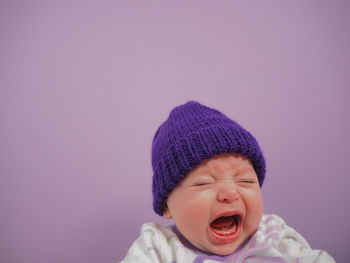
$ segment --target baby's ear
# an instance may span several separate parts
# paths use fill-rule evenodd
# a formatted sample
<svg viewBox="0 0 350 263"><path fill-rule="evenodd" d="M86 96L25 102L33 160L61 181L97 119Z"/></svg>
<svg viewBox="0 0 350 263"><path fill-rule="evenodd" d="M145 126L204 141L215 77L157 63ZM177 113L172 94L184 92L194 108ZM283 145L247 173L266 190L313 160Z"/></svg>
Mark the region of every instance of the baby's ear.
<svg viewBox="0 0 350 263"><path fill-rule="evenodd" d="M171 219L172 217L172 216L167 206L168 205L166 205L163 211L163 217L166 219Z"/></svg>

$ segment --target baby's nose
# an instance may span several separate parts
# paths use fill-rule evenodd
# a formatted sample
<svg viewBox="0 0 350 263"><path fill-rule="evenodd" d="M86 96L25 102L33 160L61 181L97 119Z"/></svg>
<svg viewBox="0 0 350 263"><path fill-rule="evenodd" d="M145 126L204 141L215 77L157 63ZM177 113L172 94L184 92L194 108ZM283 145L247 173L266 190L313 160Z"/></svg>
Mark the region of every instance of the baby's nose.
<svg viewBox="0 0 350 263"><path fill-rule="evenodd" d="M236 187L232 183L228 183L223 185L222 185L218 191L217 196L217 200L220 202L228 203L232 203L234 201L238 198L238 195Z"/></svg>

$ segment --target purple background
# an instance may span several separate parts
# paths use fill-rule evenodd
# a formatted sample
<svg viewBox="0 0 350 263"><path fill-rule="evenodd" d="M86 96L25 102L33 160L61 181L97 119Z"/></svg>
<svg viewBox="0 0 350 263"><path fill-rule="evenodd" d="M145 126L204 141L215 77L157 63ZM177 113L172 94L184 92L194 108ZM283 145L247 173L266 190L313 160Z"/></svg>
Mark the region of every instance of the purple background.
<svg viewBox="0 0 350 263"><path fill-rule="evenodd" d="M313 248L322 248L331 253L338 262L345 262L350 258L349 195L349 139L350 21L348 1L96 1L55 1L1 1L0 6L0 122L0 262L12 263L112 262L123 258L132 242L137 238L141 224L146 221L166 222L152 211L150 147L154 132L175 105L194 99L220 110L240 123L257 137L267 158L267 178L263 187L265 212L279 214L309 241Z"/></svg>

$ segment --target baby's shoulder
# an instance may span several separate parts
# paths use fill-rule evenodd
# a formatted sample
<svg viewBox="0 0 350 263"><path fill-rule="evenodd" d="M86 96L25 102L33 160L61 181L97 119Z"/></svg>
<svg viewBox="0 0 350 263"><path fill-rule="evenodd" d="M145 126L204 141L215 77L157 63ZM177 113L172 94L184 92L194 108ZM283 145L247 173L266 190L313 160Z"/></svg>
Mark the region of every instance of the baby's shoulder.
<svg viewBox="0 0 350 263"><path fill-rule="evenodd" d="M248 243L257 247L267 247L270 254L276 254L276 252L289 262L293 262L296 258L299 262L335 262L329 254L322 250L313 250L309 244L302 235L298 233L295 229L287 225L285 221L280 217L274 214L269 215L265 214L262 217L260 224L256 233Z"/></svg>
<svg viewBox="0 0 350 263"><path fill-rule="evenodd" d="M146 254L154 254L160 260L155 262L171 262L175 259L184 259L185 261L180 262L192 262L197 255L189 249L186 248L177 235L173 230L175 225L165 225L167 226L152 222L145 223L141 227L140 236L136 243L140 247L142 247L144 251L147 251Z"/></svg>
<svg viewBox="0 0 350 263"><path fill-rule="evenodd" d="M300 234L295 231L292 227L288 226L284 219L283 219L279 216L275 214L264 214L261 220L257 231L257 235L264 239L268 239L277 240L293 236L296 237L304 242L305 241Z"/></svg>
<svg viewBox="0 0 350 263"><path fill-rule="evenodd" d="M172 227L173 229L173 225L170 225L164 226L160 224L153 222L147 222L141 225L141 234L148 234L153 236L155 235L166 236L171 235L173 234Z"/></svg>
<svg viewBox="0 0 350 263"><path fill-rule="evenodd" d="M167 246L175 242L176 243L180 243L174 231L173 232L174 225L166 225L166 226L153 222L146 222L148 223L144 223L141 227L140 236L145 240L152 241L152 243L156 243L160 246Z"/></svg>
<svg viewBox="0 0 350 263"><path fill-rule="evenodd" d="M286 225L286 222L279 216L275 214L263 214L262 218L260 222L260 226L264 226L279 225L279 226Z"/></svg>

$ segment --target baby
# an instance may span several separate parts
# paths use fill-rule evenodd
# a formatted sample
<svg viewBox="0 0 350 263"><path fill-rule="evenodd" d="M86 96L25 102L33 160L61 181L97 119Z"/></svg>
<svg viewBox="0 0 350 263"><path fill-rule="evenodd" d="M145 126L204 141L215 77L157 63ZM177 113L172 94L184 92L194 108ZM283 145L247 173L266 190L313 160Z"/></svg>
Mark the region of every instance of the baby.
<svg viewBox="0 0 350 263"><path fill-rule="evenodd" d="M265 161L261 150L255 138L241 126L218 111L193 101L172 109L168 118L158 129L154 137L152 147L153 185L153 208L156 213L174 221L176 225L164 226L148 222L142 226L141 235L130 248L126 257L122 262L164 262L169 263L208 262L335 262L326 252L319 250L312 250L304 238L277 216L263 214L263 203L260 189L265 179Z"/></svg>

